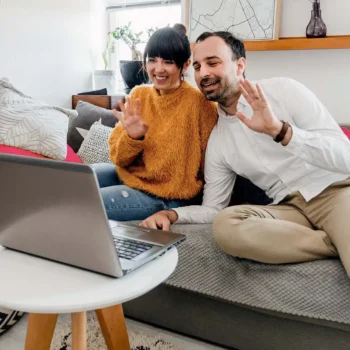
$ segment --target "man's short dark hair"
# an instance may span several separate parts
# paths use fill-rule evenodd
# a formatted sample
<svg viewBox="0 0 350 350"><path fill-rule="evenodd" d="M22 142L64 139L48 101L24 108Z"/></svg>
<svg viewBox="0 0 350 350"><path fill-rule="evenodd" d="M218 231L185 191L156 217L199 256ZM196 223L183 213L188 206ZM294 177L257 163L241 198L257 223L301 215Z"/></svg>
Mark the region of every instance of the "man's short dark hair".
<svg viewBox="0 0 350 350"><path fill-rule="evenodd" d="M198 37L195 43L199 43L210 37L221 37L230 48L233 54L233 59L235 60L241 58L241 57L246 58L246 54L244 45L242 41L238 39L232 34L230 32L224 31L218 31L214 32L205 32Z"/></svg>

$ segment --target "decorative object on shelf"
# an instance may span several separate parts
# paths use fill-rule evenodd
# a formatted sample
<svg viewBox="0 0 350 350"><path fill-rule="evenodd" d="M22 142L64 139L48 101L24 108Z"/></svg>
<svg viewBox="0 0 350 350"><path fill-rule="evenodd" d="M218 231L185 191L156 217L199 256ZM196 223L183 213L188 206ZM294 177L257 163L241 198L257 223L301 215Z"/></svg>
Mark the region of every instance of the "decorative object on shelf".
<svg viewBox="0 0 350 350"><path fill-rule="evenodd" d="M111 36L116 40L123 40L127 44L131 51L132 60L126 60L120 61L120 69L122 77L126 87L124 92L129 93L131 89L135 86L149 82L149 78L146 71L143 69L142 54L137 48L138 44L147 42L142 38L143 31L136 33L131 29L131 21L127 25L120 26L115 28L112 32L108 33L110 37ZM150 28L146 29L146 31L148 38L159 28Z"/></svg>
<svg viewBox="0 0 350 350"><path fill-rule="evenodd" d="M125 86L124 90L126 94L129 94L132 88L139 85L145 84L149 82L149 78L147 73L143 66L143 62L140 60L133 61L125 60L120 60L119 62L121 75Z"/></svg>
<svg viewBox="0 0 350 350"><path fill-rule="evenodd" d="M306 29L306 37L309 38L322 38L326 37L327 33L327 28L323 20L322 20L320 4L320 0L312 0L313 6L311 13L311 18L309 23Z"/></svg>
<svg viewBox="0 0 350 350"><path fill-rule="evenodd" d="M108 94L116 94L117 92L117 75L115 70L112 70L107 69L103 70L94 70L92 78L92 88L97 90L106 88Z"/></svg>

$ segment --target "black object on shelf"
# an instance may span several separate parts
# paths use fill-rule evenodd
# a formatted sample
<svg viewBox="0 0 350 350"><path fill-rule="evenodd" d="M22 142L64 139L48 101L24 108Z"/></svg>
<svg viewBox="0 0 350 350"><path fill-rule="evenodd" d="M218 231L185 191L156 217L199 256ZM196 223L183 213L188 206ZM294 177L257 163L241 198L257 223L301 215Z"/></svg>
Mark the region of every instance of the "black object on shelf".
<svg viewBox="0 0 350 350"><path fill-rule="evenodd" d="M104 89L90 91L86 92L78 93L78 95L107 95L108 93L107 94L107 90L106 88L102 88Z"/></svg>
<svg viewBox="0 0 350 350"><path fill-rule="evenodd" d="M314 0L313 3L313 8L311 12L311 18L309 23L306 29L306 37L309 38L322 38L326 37L327 32L327 28L325 24L322 19L321 12L320 4L320 0Z"/></svg>
<svg viewBox="0 0 350 350"><path fill-rule="evenodd" d="M143 68L143 62L141 61L135 61L121 60L120 63L120 69L122 77L126 87L125 90L126 93L129 93L132 88L138 85L141 85L149 82L149 78L147 73Z"/></svg>

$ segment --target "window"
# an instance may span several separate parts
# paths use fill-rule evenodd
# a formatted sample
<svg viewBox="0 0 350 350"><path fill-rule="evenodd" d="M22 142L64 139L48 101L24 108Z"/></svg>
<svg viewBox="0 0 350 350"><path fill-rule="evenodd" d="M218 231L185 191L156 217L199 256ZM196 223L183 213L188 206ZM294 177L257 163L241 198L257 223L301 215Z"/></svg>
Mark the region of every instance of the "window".
<svg viewBox="0 0 350 350"><path fill-rule="evenodd" d="M134 32L143 32L142 38L146 41L148 38L146 29L158 27L159 28L169 25L170 27L176 23L181 23L181 6L180 2L175 4L169 4L154 6L149 6L145 5L138 7L127 7L114 12L110 12L109 17L109 29L113 30L118 26L126 25L131 21L131 27ZM118 40L115 44L115 48L114 53L111 58L111 69L116 69L118 77L119 84L122 85L122 82L119 69L119 60L131 60L131 51L127 45L122 40ZM143 53L146 43L140 43L136 48Z"/></svg>

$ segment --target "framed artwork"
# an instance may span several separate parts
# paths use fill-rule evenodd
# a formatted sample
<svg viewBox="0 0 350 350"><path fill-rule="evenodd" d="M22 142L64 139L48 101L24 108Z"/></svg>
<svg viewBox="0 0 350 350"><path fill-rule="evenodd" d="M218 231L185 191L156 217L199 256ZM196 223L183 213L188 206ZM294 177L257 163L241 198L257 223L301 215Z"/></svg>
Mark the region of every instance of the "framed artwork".
<svg viewBox="0 0 350 350"><path fill-rule="evenodd" d="M282 0L187 0L185 19L188 30L190 42L195 42L199 35L206 31L229 31L242 40L275 40L279 38L279 33L281 12Z"/></svg>

